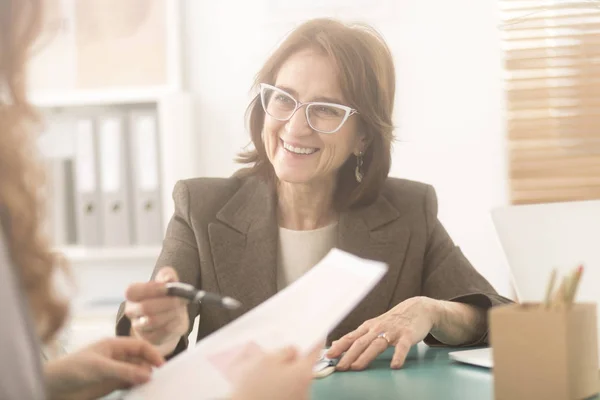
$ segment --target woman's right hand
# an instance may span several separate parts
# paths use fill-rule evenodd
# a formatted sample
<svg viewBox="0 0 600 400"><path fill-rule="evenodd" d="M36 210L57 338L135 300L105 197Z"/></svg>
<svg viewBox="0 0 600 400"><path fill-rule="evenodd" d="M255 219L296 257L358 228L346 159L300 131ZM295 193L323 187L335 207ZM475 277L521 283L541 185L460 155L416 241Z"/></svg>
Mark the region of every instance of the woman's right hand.
<svg viewBox="0 0 600 400"><path fill-rule="evenodd" d="M186 301L177 297L167 296L167 291L165 283L179 281L178 275L172 267L163 267L157 274L154 281L132 284L127 288L125 296L126 297L125 314L131 321L131 336L142 338L156 346L159 352L164 356L171 354L175 349L182 336L187 334L189 327L189 322Z"/></svg>

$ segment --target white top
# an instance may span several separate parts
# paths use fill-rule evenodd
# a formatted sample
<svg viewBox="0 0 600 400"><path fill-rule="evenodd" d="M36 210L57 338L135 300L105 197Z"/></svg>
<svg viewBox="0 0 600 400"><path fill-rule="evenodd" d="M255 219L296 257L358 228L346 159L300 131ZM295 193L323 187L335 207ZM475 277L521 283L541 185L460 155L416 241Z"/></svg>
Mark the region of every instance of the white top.
<svg viewBox="0 0 600 400"><path fill-rule="evenodd" d="M320 261L321 261L328 252L337 245L337 240L338 224L336 223L314 230L304 230L298 231L279 227L279 239L277 265L277 280L278 290L282 290L300 277Z"/></svg>

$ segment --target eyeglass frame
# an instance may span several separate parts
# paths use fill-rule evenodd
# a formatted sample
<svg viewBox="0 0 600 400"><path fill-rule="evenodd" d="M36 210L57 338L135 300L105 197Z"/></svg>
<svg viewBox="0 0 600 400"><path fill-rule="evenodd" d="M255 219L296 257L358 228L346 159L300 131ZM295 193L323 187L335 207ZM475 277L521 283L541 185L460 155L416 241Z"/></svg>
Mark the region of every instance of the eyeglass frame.
<svg viewBox="0 0 600 400"><path fill-rule="evenodd" d="M279 121L289 121L301 107L306 106L305 111L306 121L312 129L320 133L327 134L332 134L338 132L346 122L351 115L359 114L358 110L342 104L323 102L300 102L293 96L284 90L272 85L264 83L259 83L260 91L259 95L261 100L261 104L265 113L271 117ZM338 127L334 130L330 131L324 131L317 129L311 124L308 112L309 106L313 105L332 106L338 107L346 112L346 113ZM296 104L296 105L289 117L284 119L275 117L268 112L265 103L263 93L264 89L269 89L281 92L289 96Z"/></svg>

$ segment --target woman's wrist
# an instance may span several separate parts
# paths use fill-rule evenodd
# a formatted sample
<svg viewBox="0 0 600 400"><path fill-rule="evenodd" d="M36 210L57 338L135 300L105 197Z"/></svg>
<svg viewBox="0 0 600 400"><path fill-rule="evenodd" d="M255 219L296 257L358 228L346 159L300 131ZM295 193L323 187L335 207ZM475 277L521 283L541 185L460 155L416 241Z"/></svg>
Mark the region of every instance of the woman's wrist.
<svg viewBox="0 0 600 400"><path fill-rule="evenodd" d="M430 320L431 326L432 326L431 331L438 330L441 324L441 320L445 312L443 302L426 296L421 296L420 299L425 309L425 311Z"/></svg>
<svg viewBox="0 0 600 400"><path fill-rule="evenodd" d="M432 312L432 328L430 332L438 341L448 345L460 345L473 342L483 335L487 329L486 310L469 304L431 299L432 301L430 305Z"/></svg>
<svg viewBox="0 0 600 400"><path fill-rule="evenodd" d="M66 359L59 359L46 362L43 368L47 397L49 400L60 399L70 399L69 388L68 378L64 377L69 375L68 368L70 364L64 360Z"/></svg>

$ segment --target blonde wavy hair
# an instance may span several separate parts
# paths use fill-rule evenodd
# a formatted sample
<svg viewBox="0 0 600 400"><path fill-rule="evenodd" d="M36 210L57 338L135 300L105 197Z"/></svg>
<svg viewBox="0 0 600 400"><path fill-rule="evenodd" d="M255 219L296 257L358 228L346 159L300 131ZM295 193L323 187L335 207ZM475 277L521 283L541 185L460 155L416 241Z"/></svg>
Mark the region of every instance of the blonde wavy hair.
<svg viewBox="0 0 600 400"><path fill-rule="evenodd" d="M64 323L68 310L68 304L58 296L54 288L55 270L65 266L64 260L52 253L49 241L43 231L45 204L42 194L45 182L44 174L36 155L35 134L39 119L34 109L28 102L26 92L26 66L31 46L40 32L42 20L41 0L0 0L0 218L10 257L16 269L15 273L19 277L34 317L39 336L43 342L49 342Z"/></svg>

